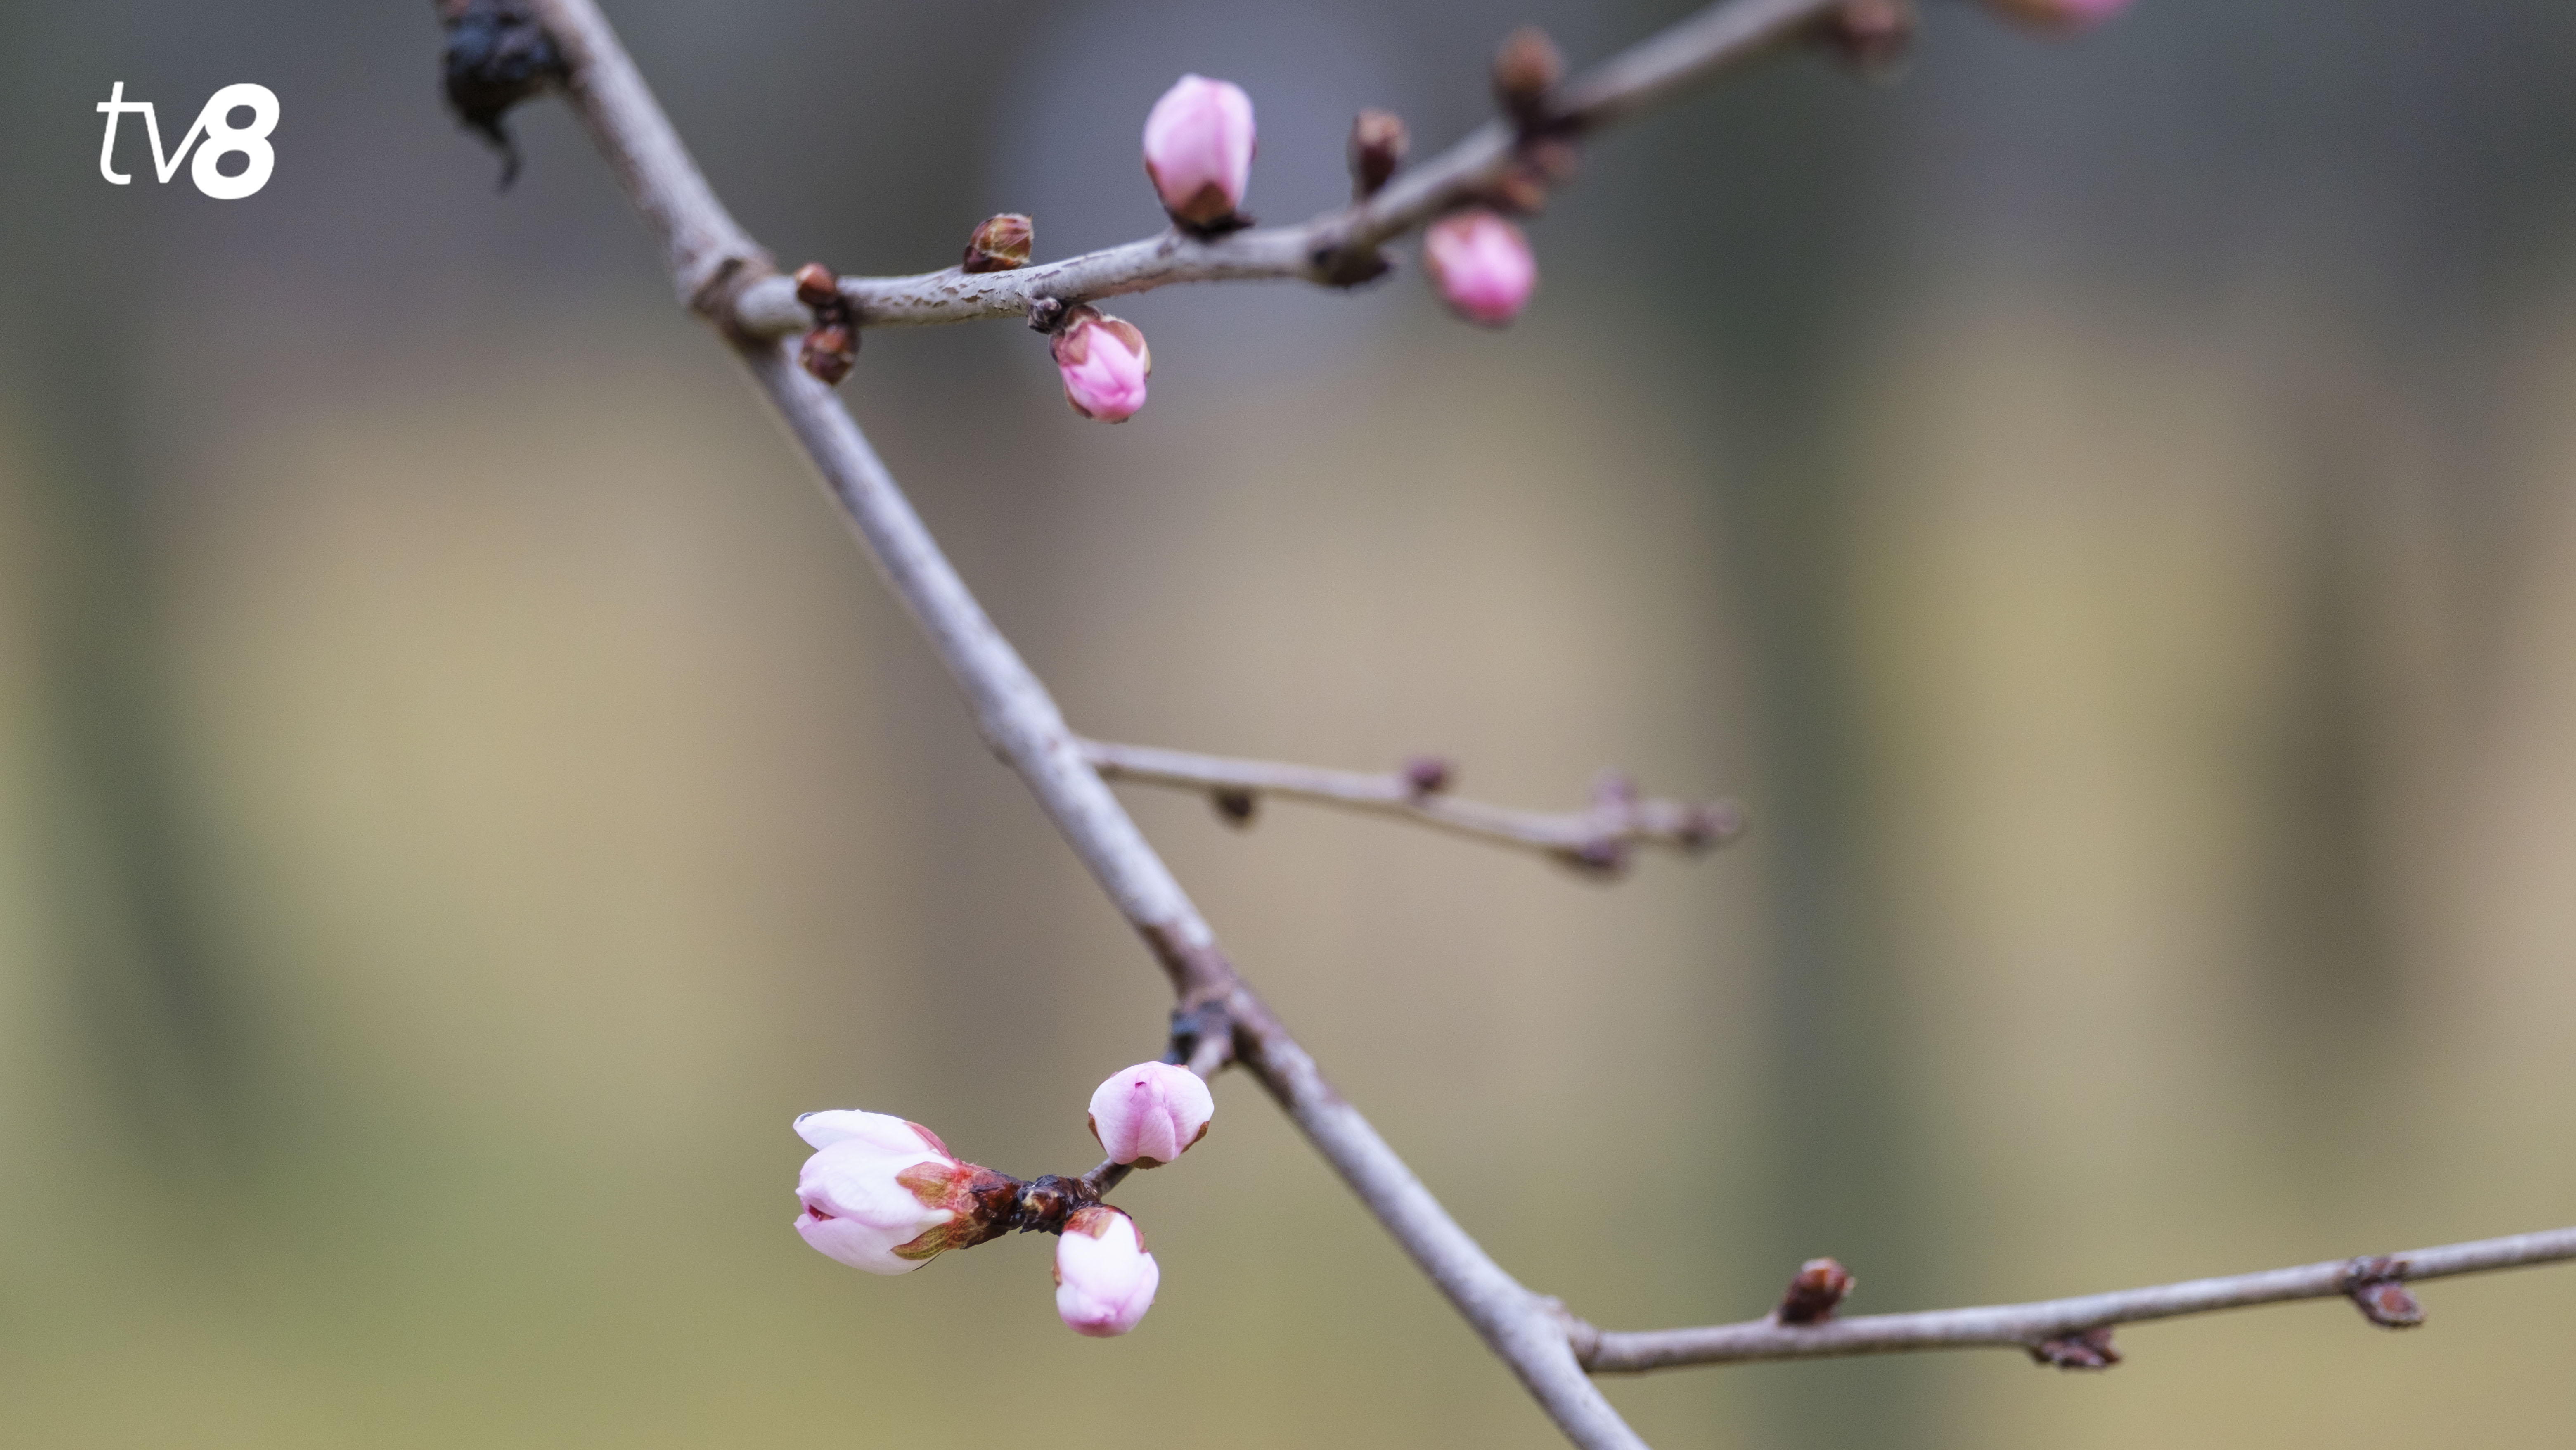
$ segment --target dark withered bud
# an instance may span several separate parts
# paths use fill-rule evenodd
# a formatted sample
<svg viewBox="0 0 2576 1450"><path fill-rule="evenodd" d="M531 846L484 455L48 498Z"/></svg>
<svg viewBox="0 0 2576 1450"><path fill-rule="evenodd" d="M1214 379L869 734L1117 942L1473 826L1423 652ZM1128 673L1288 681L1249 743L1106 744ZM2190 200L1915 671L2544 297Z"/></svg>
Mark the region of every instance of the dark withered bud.
<svg viewBox="0 0 2576 1450"><path fill-rule="evenodd" d="M1565 75L1565 62L1561 51L1544 31L1533 25L1513 31L1503 42L1493 63L1492 78L1495 96L1508 115L1528 126L1543 118L1545 96Z"/></svg>
<svg viewBox="0 0 2576 1450"><path fill-rule="evenodd" d="M1000 214L987 219L976 228L964 250L962 270L970 274L1015 270L1027 265L1031 257L1034 226L1030 217L1019 214Z"/></svg>
<svg viewBox="0 0 2576 1450"><path fill-rule="evenodd" d="M1255 792L1241 788L1219 788L1211 791L1210 800L1215 811L1227 824L1240 828L1249 827L1257 813L1259 798Z"/></svg>
<svg viewBox="0 0 2576 1450"><path fill-rule="evenodd" d="M1793 1278L1775 1312L1778 1322L1785 1325L1816 1325L1830 1318L1837 1307L1856 1287L1856 1280L1837 1260L1826 1257L1807 1261Z"/></svg>
<svg viewBox="0 0 2576 1450"><path fill-rule="evenodd" d="M1437 756L1423 755L1413 757L1406 762L1401 773L1407 789L1416 797L1424 797L1447 791L1454 780L1455 768L1450 761Z"/></svg>
<svg viewBox="0 0 2576 1450"><path fill-rule="evenodd" d="M2346 1292L2366 1319L2379 1327L2397 1329L2419 1327L2427 1318L2424 1308L2403 1283L2404 1262L2390 1256L2355 1259L2347 1269Z"/></svg>
<svg viewBox="0 0 2576 1450"><path fill-rule="evenodd" d="M439 0L438 8L444 31L442 66L445 96L461 120L502 154L503 169L499 185L505 191L517 177L521 157L502 120L511 107L568 83L571 70L551 35L540 24L526 0Z"/></svg>
<svg viewBox="0 0 2576 1450"><path fill-rule="evenodd" d="M799 356L800 365L809 373L829 386L836 386L846 378L854 365L858 346L856 334L846 326L838 323L814 329L805 336Z"/></svg>
<svg viewBox="0 0 2576 1450"><path fill-rule="evenodd" d="M1065 322L1071 309L1061 298L1042 297L1031 300L1026 319L1031 330L1044 334L1052 334Z"/></svg>
<svg viewBox="0 0 2576 1450"><path fill-rule="evenodd" d="M1820 33L1825 44L1840 59L1868 77L1886 77L1899 69L1910 53L1917 26L1913 0L1847 0L1822 20Z"/></svg>
<svg viewBox="0 0 2576 1450"><path fill-rule="evenodd" d="M2046 1340L2030 1347L2029 1351L2035 1363L2067 1370L2102 1370L2121 1363L2122 1357L2113 1345L2113 1328L2102 1326L2077 1334Z"/></svg>
<svg viewBox="0 0 2576 1450"><path fill-rule="evenodd" d="M1389 111L1372 108L1360 111L1354 121L1347 148L1355 199L1365 200L1380 191L1405 160L1409 149L1409 131L1402 118Z"/></svg>
<svg viewBox="0 0 2576 1450"><path fill-rule="evenodd" d="M838 290L837 279L829 268L818 262L804 264L794 275L798 301L810 309L821 309L837 305L842 299Z"/></svg>

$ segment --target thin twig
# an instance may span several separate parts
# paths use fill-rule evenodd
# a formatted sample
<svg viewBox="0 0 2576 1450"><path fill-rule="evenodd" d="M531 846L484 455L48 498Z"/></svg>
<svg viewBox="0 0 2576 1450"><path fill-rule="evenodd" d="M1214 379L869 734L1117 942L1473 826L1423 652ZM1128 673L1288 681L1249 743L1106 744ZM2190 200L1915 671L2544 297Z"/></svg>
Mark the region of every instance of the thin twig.
<svg viewBox="0 0 2576 1450"><path fill-rule="evenodd" d="M1520 163L1514 128L1498 120L1477 130L1440 155L1401 173L1376 196L1295 225L1247 230L1209 240L1174 231L1021 270L967 274L956 267L905 277L844 277L840 284L863 326L914 326L1022 316L1042 297L1078 303L1181 283L1252 280L1294 280L1332 286L1375 275L1375 268L1352 263L1438 216L1481 199ZM1561 85L1544 110L1550 134L1584 135L1630 120L1685 89L1794 37L1843 0L1724 0ZM735 325L757 335L786 335L814 325L787 278L765 278L742 290Z"/></svg>
<svg viewBox="0 0 2576 1450"><path fill-rule="evenodd" d="M1516 809L1455 797L1446 791L1450 772L1445 762L1424 757L1395 772L1374 774L1284 763L1211 756L1167 749L1084 740L1080 747L1105 779L1208 792L1221 816L1244 825L1263 796L1278 795L1404 819L1482 839L1535 849L1585 872L1611 876L1625 869L1634 846L1649 845L1693 854L1727 843L1743 832L1741 813L1731 801L1700 804L1638 797L1624 776L1604 774L1588 810L1553 814Z"/></svg>
<svg viewBox="0 0 2576 1450"><path fill-rule="evenodd" d="M1587 1450L1646 1449L1579 1366L1560 1322L1541 1299L1516 1282L1454 1221L1363 1116L1331 1087L1310 1057L1236 973L1204 919L1092 767L1052 698L971 595L834 393L797 366L794 345L726 329L738 356L848 514L879 570L907 607L963 693L988 744L1019 774L1112 901L1153 950L1174 984L1182 1013L1221 1012L1238 1056L1398 1242L1520 1379L1571 1441ZM741 236L680 146L593 0L534 0L574 68L568 98L613 160L630 198L676 260L681 236ZM696 307L722 323L737 314L712 298L712 285L675 278ZM717 280L753 265L758 257L745 241L706 273Z"/></svg>
<svg viewBox="0 0 2576 1450"><path fill-rule="evenodd" d="M2339 1260L2257 1273L2025 1304L1853 1317L1804 1326L1781 1324L1775 1316L1733 1324L1639 1332L1602 1331L1577 1322L1572 1330L1582 1362L1594 1373L1632 1373L1679 1366L1998 1346L2030 1351L2110 1326L2283 1302L2347 1296L2358 1284L2432 1279L2576 1259L2576 1227L2411 1251L2383 1259Z"/></svg>

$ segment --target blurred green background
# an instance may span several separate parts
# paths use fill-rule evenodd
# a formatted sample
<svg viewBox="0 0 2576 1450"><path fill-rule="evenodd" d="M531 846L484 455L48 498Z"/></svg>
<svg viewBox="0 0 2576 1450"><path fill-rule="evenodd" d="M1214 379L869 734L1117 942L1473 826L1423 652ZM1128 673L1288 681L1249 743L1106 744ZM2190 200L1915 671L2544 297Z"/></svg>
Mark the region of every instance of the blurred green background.
<svg viewBox="0 0 2576 1450"><path fill-rule="evenodd" d="M967 575L1086 730L1113 738L1364 767L1446 750L1480 796L1566 805L1610 762L1666 793L1741 796L1756 830L1737 850L1597 888L1520 855L1283 805L1237 836L1185 797L1134 805L1251 974L1347 1091L1509 1268L1603 1324L1639 1327L1758 1314L1805 1255L1844 1257L1870 1310L2055 1295L2569 1223L2576 1194L2576 10L2556 0L2151 0L2099 35L2046 43L1936 0L1911 74L1883 87L1790 59L1608 141L1537 236L1545 287L1524 323L1497 336L1450 324L1409 276L1355 298L1284 287L1172 290L1121 305L1156 344L1154 403L1114 431L1069 416L1038 340L1008 324L872 336L847 395ZM1025 1174L1083 1168L1089 1087L1160 1046L1161 981L1005 771L723 354L672 308L649 244L560 106L521 114L529 166L514 193L437 102L430 4L17 0L0 14L0 1440L14 1447L684 1447L1040 1439L1054 1446L1549 1446L1553 1432L1246 1080L1225 1079L1210 1141L1122 1191L1165 1266L1162 1301L1131 1339L1079 1341L1051 1316L1044 1242L1012 1240L883 1281L822 1261L791 1233L796 1111L860 1104L928 1121L965 1155ZM1184 68L1246 83L1264 123L1252 208L1285 219L1334 201L1350 112L1392 104L1435 146L1478 120L1491 41L1530 18L1591 59L1684 11L1656 3L609 3L716 186L783 261L892 272L942 265L987 212L1031 210L1044 256L1151 230L1134 137L1151 99ZM2576 1446L2576 1269L2433 1285L2430 1329L2384 1335L2335 1303L2125 1331L2119 1371L2066 1377L2003 1354L1682 1372L1609 1389L1659 1447ZM256 80L284 100L276 179L245 203L97 178L98 102L118 79L176 129L221 84Z"/></svg>

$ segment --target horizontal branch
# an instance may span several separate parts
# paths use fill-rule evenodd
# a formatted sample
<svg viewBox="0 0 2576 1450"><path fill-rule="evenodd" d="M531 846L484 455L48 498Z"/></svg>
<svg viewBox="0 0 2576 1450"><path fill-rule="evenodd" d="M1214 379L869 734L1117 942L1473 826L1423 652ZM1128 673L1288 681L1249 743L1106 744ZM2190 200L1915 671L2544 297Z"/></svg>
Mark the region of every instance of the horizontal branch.
<svg viewBox="0 0 2576 1450"><path fill-rule="evenodd" d="M1440 155L1399 174L1377 195L1295 225L1253 229L1204 240L1170 229L1156 236L1020 270L968 274L955 267L904 277L844 277L840 286L862 326L916 326L1024 316L1040 298L1079 303L1181 283L1282 279L1338 286L1375 276L1378 248L1441 215L1482 200L1523 163L1516 128L1498 119L1477 130ZM1817 21L1843 0L1724 0L1559 86L1543 107L1539 132L1577 137L1625 122L1728 67L1759 56ZM768 337L800 332L813 324L790 279L772 276L741 289L734 321L743 332Z"/></svg>
<svg viewBox="0 0 2576 1450"><path fill-rule="evenodd" d="M2050 1363L2098 1366L2110 1358L2107 1336L2092 1343L2095 1359L2068 1358L2059 1346L2110 1326L2277 1303L2348 1296L2371 1286L2516 1268L2576 1259L2576 1227L2417 1250L2380 1259L2340 1260L2237 1276L2025 1304L1856 1317L1803 1325L1782 1323L1778 1314L1735 1324L1638 1332L1602 1331L1576 1320L1570 1328L1579 1361L1593 1373L1632 1373L1679 1366L1980 1347L2020 1348ZM2395 1325L2413 1321L2372 1314L2377 1322Z"/></svg>
<svg viewBox="0 0 2576 1450"><path fill-rule="evenodd" d="M1399 818L1485 840L1536 849L1580 871L1609 877L1625 870L1635 846L1655 846L1693 854L1725 844L1743 833L1741 813L1733 802L1691 803L1639 797L1625 777L1609 772L1600 779L1591 807L1581 812L1540 813L1459 798L1446 793L1452 770L1445 761L1421 757L1399 771L1375 774L1085 740L1080 747L1104 779L1205 791L1221 815L1238 824L1249 823L1262 796L1277 795Z"/></svg>

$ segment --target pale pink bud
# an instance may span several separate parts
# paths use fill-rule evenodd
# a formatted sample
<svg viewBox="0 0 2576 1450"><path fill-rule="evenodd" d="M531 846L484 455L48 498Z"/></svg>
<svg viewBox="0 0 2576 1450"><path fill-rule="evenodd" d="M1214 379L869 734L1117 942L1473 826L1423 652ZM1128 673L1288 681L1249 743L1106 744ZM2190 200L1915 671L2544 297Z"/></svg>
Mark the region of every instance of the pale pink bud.
<svg viewBox="0 0 2576 1450"><path fill-rule="evenodd" d="M1054 1270L1058 1314L1067 1326L1088 1337L1114 1337L1131 1331L1150 1308L1159 1283L1159 1268L1131 1217L1114 1208L1091 1205L1070 1215L1059 1239Z"/></svg>
<svg viewBox="0 0 2576 1450"><path fill-rule="evenodd" d="M1152 366L1150 352L1140 331L1129 323L1085 306L1072 309L1052 340L1053 357L1058 365L1069 405L1083 418L1112 423L1124 422L1144 406Z"/></svg>
<svg viewBox="0 0 2576 1450"><path fill-rule="evenodd" d="M1202 229L1215 227L1234 219L1245 195L1256 146L1255 112L1247 94L1235 84L1185 74L1152 108L1143 131L1144 163L1168 213L1183 226Z"/></svg>
<svg viewBox="0 0 2576 1450"><path fill-rule="evenodd" d="M2066 30L2086 28L2105 22L2126 8L2132 0L1987 0L1990 7L2017 21L2039 27Z"/></svg>
<svg viewBox="0 0 2576 1450"><path fill-rule="evenodd" d="M1095 1090L1090 1102L1090 1128L1112 1161L1151 1169L1173 1161L1205 1134L1213 1113L1213 1098L1205 1082L1186 1068L1159 1062L1140 1063L1106 1080Z"/></svg>
<svg viewBox="0 0 2576 1450"><path fill-rule="evenodd" d="M947 1248L967 1245L991 1236L988 1213L981 1208L976 1194L1009 1182L990 1170L955 1160L930 1130L889 1115L850 1109L803 1114L796 1122L797 1133L818 1150L802 1165L797 1192L802 1209L794 1225L811 1247L843 1263L878 1274L906 1274Z"/></svg>
<svg viewBox="0 0 2576 1450"><path fill-rule="evenodd" d="M1513 320L1525 306L1536 285L1537 268L1526 238L1517 226L1491 211L1471 210L1444 217L1426 229L1423 246L1424 265L1445 302L1463 318L1488 326L1502 326Z"/></svg>

